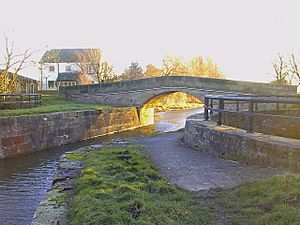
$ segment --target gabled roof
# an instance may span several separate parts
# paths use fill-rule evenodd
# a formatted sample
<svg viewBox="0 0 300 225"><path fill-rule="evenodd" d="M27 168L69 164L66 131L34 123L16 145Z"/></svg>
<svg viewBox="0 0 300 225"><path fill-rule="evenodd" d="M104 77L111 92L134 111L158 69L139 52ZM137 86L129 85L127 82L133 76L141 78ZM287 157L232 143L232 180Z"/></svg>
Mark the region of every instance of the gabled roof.
<svg viewBox="0 0 300 225"><path fill-rule="evenodd" d="M21 81L36 82L38 82L38 80L24 76L17 74L18 79ZM10 72L8 72L8 77L11 79L12 78L14 73ZM5 70L2 69L0 69L0 73L1 73Z"/></svg>
<svg viewBox="0 0 300 225"><path fill-rule="evenodd" d="M79 72L72 71L74 72L67 72L59 73L57 79L57 81L77 81L79 77Z"/></svg>
<svg viewBox="0 0 300 225"><path fill-rule="evenodd" d="M99 51L100 53L100 49L95 49L87 48L85 49L52 49L45 52L40 61L40 63L77 63L79 62L77 56L79 54L83 54L87 51Z"/></svg>

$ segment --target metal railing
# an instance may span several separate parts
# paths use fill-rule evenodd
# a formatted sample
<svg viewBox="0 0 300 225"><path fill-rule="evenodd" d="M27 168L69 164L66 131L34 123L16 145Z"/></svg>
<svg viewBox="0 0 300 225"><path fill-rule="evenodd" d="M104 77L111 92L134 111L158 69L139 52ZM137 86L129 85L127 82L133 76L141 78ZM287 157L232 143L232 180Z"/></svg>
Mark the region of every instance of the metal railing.
<svg viewBox="0 0 300 225"><path fill-rule="evenodd" d="M257 113L259 109L259 104L275 104L275 109L280 110L281 104L286 110L290 104L300 106L300 99L299 95L279 96L265 96L243 95L236 96L224 95L206 95L204 103L205 103L204 108L204 119L209 120L214 111L218 113L217 118L217 125L222 125L222 118L224 113L240 114L247 117L247 129L246 127L247 132L253 132L253 120L254 116L260 116L265 118L266 116L270 118L274 117L279 115L269 114L263 114L259 112ZM225 108L227 102L232 106L235 105L235 110L229 110ZM248 106L242 109L242 111L240 107L241 103L245 104Z"/></svg>
<svg viewBox="0 0 300 225"><path fill-rule="evenodd" d="M31 107L40 107L41 105L41 94L0 94L0 109L15 108L28 108L28 106Z"/></svg>

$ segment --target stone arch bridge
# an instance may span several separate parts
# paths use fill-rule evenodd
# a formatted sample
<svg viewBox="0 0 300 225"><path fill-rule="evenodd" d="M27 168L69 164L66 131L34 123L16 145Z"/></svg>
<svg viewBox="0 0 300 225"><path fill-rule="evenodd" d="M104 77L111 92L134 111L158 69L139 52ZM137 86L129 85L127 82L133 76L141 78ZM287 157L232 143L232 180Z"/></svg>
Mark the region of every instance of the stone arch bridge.
<svg viewBox="0 0 300 225"><path fill-rule="evenodd" d="M260 83L229 80L193 77L185 76L165 76L163 77L159 77L124 81L111 83L95 84L61 87L60 88L60 95L66 100L79 103L102 104L121 106L135 106L141 114L143 108L157 98L176 92L183 92L193 96L203 101L205 95L210 94L222 95L229 94L249 94L272 95L291 95L296 94L296 86L285 86L277 84Z"/></svg>

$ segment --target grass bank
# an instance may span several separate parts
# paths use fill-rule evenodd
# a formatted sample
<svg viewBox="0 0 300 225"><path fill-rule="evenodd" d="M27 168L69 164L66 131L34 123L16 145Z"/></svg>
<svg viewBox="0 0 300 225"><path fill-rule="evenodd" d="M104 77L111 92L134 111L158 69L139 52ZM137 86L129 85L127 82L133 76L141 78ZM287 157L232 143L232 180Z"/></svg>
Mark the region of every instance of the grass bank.
<svg viewBox="0 0 300 225"><path fill-rule="evenodd" d="M213 191L212 194L189 192L169 184L149 162L147 153L140 150L142 146L130 145L125 145L121 147L107 147L86 153L74 154L69 154L68 159L83 160L84 168L75 185L75 195L69 203L69 212L70 224L133 224L213 224L256 225L300 225L300 174L285 174L266 179L261 179L230 189Z"/></svg>
<svg viewBox="0 0 300 225"><path fill-rule="evenodd" d="M124 147L103 148L103 149L82 154L69 154L68 159L82 159L84 168L75 186L75 196L69 205L70 209L69 212L70 224L76 225L83 224L87 225L92 224L145 224L149 225L154 224L190 224L211 224L211 215L209 211L206 207L201 207L194 201L195 193L188 192L169 184L150 163L146 160L147 156L145 152L138 150L139 146L128 145Z"/></svg>
<svg viewBox="0 0 300 225"><path fill-rule="evenodd" d="M239 225L300 225L300 178L299 174L285 174L266 179L261 179L238 187L233 189L223 191L209 198L209 202L215 207L215 211L222 214L230 224Z"/></svg>
<svg viewBox="0 0 300 225"><path fill-rule="evenodd" d="M113 108L111 107L113 106L94 105L88 104L79 104L65 101L59 98L58 93L52 93L50 94L46 94L42 95L42 103L41 107L36 108L24 109L16 109L4 110L0 110L0 117L9 117L27 115L35 115L48 113L55 112L68 111L94 109L94 110L99 109Z"/></svg>

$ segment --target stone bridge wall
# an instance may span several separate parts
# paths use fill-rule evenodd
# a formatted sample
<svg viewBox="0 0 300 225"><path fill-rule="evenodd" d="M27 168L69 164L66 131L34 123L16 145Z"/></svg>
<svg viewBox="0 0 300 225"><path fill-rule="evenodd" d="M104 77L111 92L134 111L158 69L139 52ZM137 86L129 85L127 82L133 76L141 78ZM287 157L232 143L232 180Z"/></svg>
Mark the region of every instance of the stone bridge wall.
<svg viewBox="0 0 300 225"><path fill-rule="evenodd" d="M183 92L203 100L204 96L208 94L226 94L247 93L267 95L277 95L296 94L296 86L285 86L277 84L272 84L249 82L238 81L218 79L205 78L182 76L169 76L167 77L159 77L135 80L101 84L82 85L76 86L60 87L60 93L63 98L70 101L85 103L90 103L116 105L136 106L141 107L150 100L150 99L160 95L177 92Z"/></svg>

